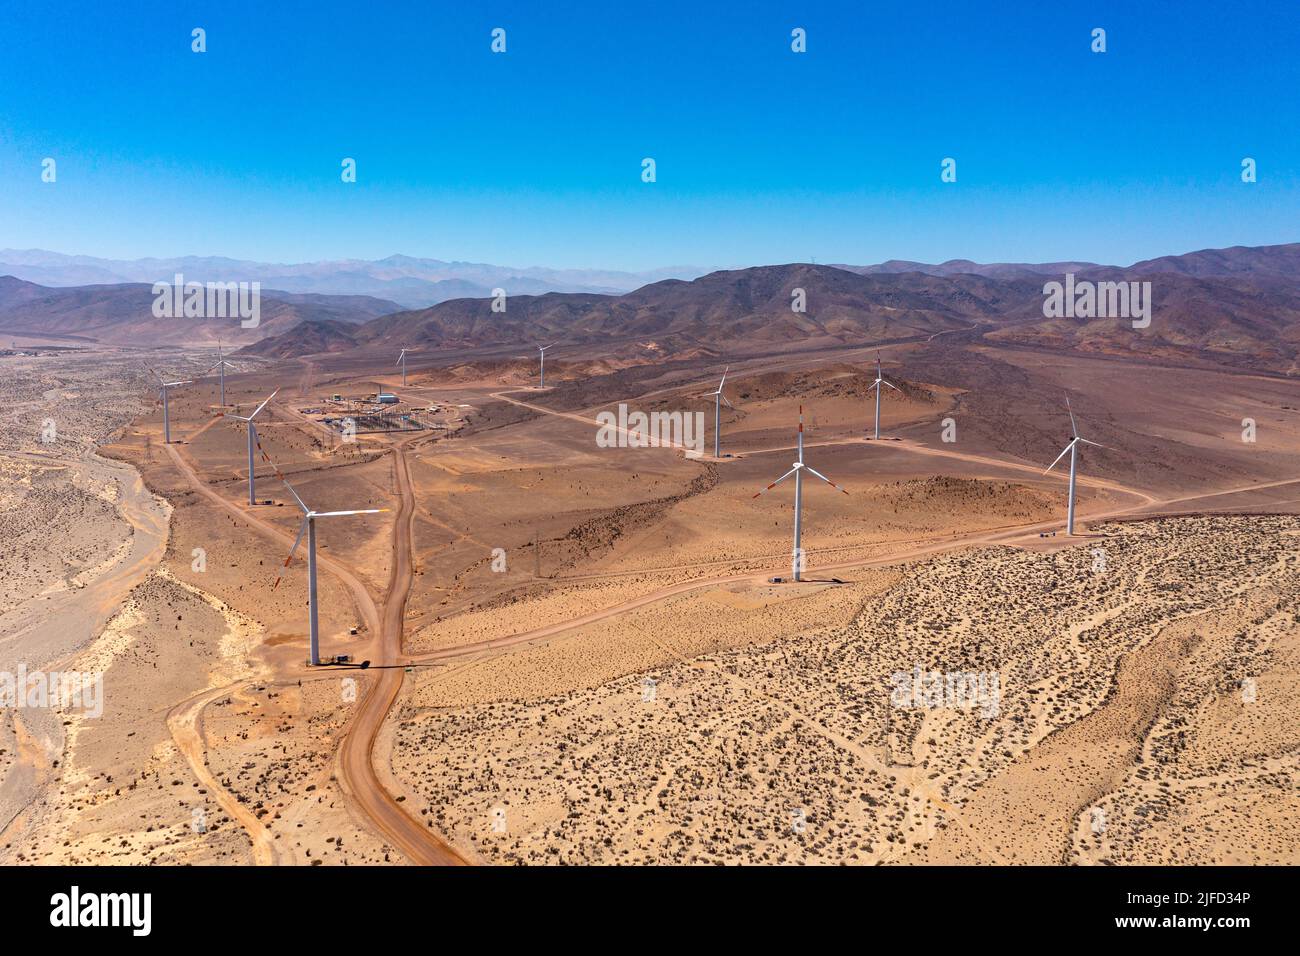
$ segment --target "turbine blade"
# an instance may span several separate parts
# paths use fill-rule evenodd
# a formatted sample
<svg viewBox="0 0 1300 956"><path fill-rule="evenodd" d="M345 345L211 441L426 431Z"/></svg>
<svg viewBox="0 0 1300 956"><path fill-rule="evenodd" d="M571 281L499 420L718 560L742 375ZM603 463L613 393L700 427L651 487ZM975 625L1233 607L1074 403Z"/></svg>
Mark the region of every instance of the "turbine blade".
<svg viewBox="0 0 1300 956"><path fill-rule="evenodd" d="M290 492L304 513L305 514L309 514L310 510L296 493L288 481L281 476L281 481Z"/></svg>
<svg viewBox="0 0 1300 956"><path fill-rule="evenodd" d="M280 389L278 387L267 399L262 402L248 418L249 421L256 417L276 395Z"/></svg>
<svg viewBox="0 0 1300 956"><path fill-rule="evenodd" d="M224 413L224 417L246 422L250 421L250 418L245 417L236 415L229 413Z"/></svg>
<svg viewBox="0 0 1300 956"><path fill-rule="evenodd" d="M283 568L289 567L293 557L307 529L308 523L308 518L304 517L298 534L290 551L284 562ZM282 578L282 572L276 579L272 586L272 590L276 589Z"/></svg>
<svg viewBox="0 0 1300 956"><path fill-rule="evenodd" d="M719 395L720 398L723 404L730 408L734 409L734 405L723 395Z"/></svg>
<svg viewBox="0 0 1300 956"><path fill-rule="evenodd" d="M795 473L796 469L792 468L790 471L770 484L752 497L756 498L770 490Z"/></svg>
<svg viewBox="0 0 1300 956"><path fill-rule="evenodd" d="M1068 394L1066 396L1067 409L1071 422L1072 430L1072 434L1076 439L1078 436L1077 426L1073 414Z"/></svg>
<svg viewBox="0 0 1300 956"><path fill-rule="evenodd" d="M1043 473L1044 475L1051 471L1054 466L1070 451L1074 444L1073 439L1072 442L1068 444L1047 469Z"/></svg>
<svg viewBox="0 0 1300 956"><path fill-rule="evenodd" d="M724 373L721 380L719 388L719 393L725 385L725 381L727 374L729 370L729 365L724 368Z"/></svg>
<svg viewBox="0 0 1300 956"><path fill-rule="evenodd" d="M873 389L877 388L881 380L877 380L870 384L867 390L869 392Z"/></svg>
<svg viewBox="0 0 1300 956"><path fill-rule="evenodd" d="M1077 441L1096 447L1104 449L1108 447L1100 444L1080 437Z"/></svg>
<svg viewBox="0 0 1300 956"><path fill-rule="evenodd" d="M849 494L846 490L842 488L828 478L809 466L805 466L806 470L832 487L847 495Z"/></svg>
<svg viewBox="0 0 1300 956"><path fill-rule="evenodd" d="M902 391L898 387L889 382L882 379L882 383L891 388L897 391Z"/></svg>
<svg viewBox="0 0 1300 956"><path fill-rule="evenodd" d="M316 513L315 517L323 517L344 516L364 514L369 514L386 512L391 509L382 508L380 509L375 509L353 510Z"/></svg>

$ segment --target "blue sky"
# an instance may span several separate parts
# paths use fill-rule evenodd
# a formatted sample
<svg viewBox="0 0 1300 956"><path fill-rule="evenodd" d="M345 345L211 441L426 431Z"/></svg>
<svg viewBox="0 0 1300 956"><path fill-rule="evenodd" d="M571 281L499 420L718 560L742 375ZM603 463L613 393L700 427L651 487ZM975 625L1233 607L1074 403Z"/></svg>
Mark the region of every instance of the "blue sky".
<svg viewBox="0 0 1300 956"><path fill-rule="evenodd" d="M680 264L721 267L793 261L868 263L890 258L1123 262L1196 248L1300 241L1300 115L1300 6L1292 2L962 3L502 3L168 2L36 4L7 0L0 26L0 245L125 258L195 254L283 261L404 254L515 265L643 269ZM808 53L791 53L790 30L807 29ZM1257 159L1259 182L1240 183L1240 162ZM1092 28L1107 29L1107 53L1089 52ZM507 30L507 54L489 52L493 27ZM342 158L357 159L358 183L340 182ZM190 52L190 30L207 30L208 53ZM944 157L957 159L957 183L939 181ZM57 183L41 183L41 160L57 159ZM656 159L658 182L641 183L642 158Z"/></svg>

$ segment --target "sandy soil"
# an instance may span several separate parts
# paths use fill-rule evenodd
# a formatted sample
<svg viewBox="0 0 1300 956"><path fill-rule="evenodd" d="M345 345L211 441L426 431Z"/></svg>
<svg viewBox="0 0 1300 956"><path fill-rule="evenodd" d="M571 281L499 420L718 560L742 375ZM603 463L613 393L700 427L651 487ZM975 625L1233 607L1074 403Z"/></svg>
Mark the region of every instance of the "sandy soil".
<svg viewBox="0 0 1300 956"><path fill-rule="evenodd" d="M1160 512L1295 512L1300 506L1300 438L1284 382L938 341L887 348L883 441L863 441L871 409L866 365L814 354L743 362L729 377L722 458L689 458L676 448L600 447L593 416L624 401L648 411L711 411L712 368L571 366L553 391L472 363L413 377L409 389L351 356L274 369L253 362L226 380L229 399L245 412L279 385L283 396L259 419L258 506L247 506L243 426L218 418L214 382L204 379L172 394L173 445L164 446L141 355L124 349L4 359L0 500L13 546L0 552L0 665L76 669L103 676L104 716L47 708L0 712L0 862L400 864L449 843L471 863L1295 862L1298 518L1269 514L1107 522L1105 517ZM323 394L373 392L378 381L413 404L437 402L451 427L424 435L345 442L306 413ZM279 472L318 510L386 506L386 514L321 522L321 646L377 666L307 669L304 562L282 566L300 519ZM766 580L789 572L793 495L788 483L755 501L754 494L790 467L798 404L805 404L807 461L851 492L807 485L803 531L810 580L797 586ZM1085 537L1060 536L1065 481L1041 472L1062 445L1061 386L1070 387L1085 433L1109 446L1084 455L1079 504ZM891 688L917 668L984 691L976 702L892 700ZM203 369L213 358L203 351L151 357L179 376ZM1240 441L1240 418L1259 420L1258 442Z"/></svg>
<svg viewBox="0 0 1300 956"><path fill-rule="evenodd" d="M997 548L941 557L908 567L879 597L863 601L848 623L798 628L798 618L834 622L834 611L812 605L790 613L782 638L753 646L704 653L691 635L746 632L744 613L709 619L707 596L646 621L608 630L585 653L646 660L643 670L590 687L577 678L583 652L549 650L549 668L522 655L508 684L498 658L432 676L408 701L398 735L398 772L460 844L498 862L1070 862L1090 852L1097 861L1290 859L1289 827L1271 824L1297 809L1296 685L1273 655L1293 652L1300 548L1298 519L1221 519L1107 525L1098 544L1043 555ZM891 675L922 670L997 673L1000 691L996 716L982 706L892 707ZM1075 849L1076 820L1094 806L1111 807L1105 845ZM1203 789L1225 801L1223 833L1199 829ZM1238 682L1250 676L1261 688L1254 704L1242 704ZM1093 547L1105 548L1106 571L1094 572ZM1255 805L1271 809L1263 819L1239 812ZM788 600L794 605L821 600L815 593ZM646 678L654 679L654 700L645 700Z"/></svg>

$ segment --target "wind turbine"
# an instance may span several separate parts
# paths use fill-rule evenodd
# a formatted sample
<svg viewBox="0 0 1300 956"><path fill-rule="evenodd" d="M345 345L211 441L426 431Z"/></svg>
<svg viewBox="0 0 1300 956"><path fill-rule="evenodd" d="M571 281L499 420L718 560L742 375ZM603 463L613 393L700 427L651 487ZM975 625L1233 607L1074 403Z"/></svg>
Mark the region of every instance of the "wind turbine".
<svg viewBox="0 0 1300 956"><path fill-rule="evenodd" d="M797 582L801 580L802 551L801 546L801 517L803 472L807 471L837 490L847 495L847 491L839 486L804 462L803 447L803 406L799 406L798 459L793 464L792 469L752 497L757 498L791 476L795 477L794 527L792 558L792 579Z"/></svg>
<svg viewBox="0 0 1300 956"><path fill-rule="evenodd" d="M204 374L208 374L214 369L219 369L220 385L220 407L226 407L224 380L224 371L226 367L235 368L235 366L224 360L222 353L220 341L218 343L218 362L206 370Z"/></svg>
<svg viewBox="0 0 1300 956"><path fill-rule="evenodd" d="M1078 434L1077 427L1067 395L1066 402L1071 422L1072 432L1072 438L1062 452L1044 472L1045 476L1064 457L1067 451L1070 455L1070 463L1067 517L1067 534L1074 535L1075 497L1078 443L1082 443L1101 448L1106 447L1094 442L1083 438Z"/></svg>
<svg viewBox="0 0 1300 956"><path fill-rule="evenodd" d="M254 419L278 393L278 388L248 416L241 416L225 413L225 417L245 422L248 430L247 439L248 474L249 505L256 505L255 491L254 447L257 443L256 431Z"/></svg>
<svg viewBox="0 0 1300 956"><path fill-rule="evenodd" d="M544 388L544 356L545 350L551 348L555 343L550 345L538 347L540 361L539 368L539 388Z"/></svg>
<svg viewBox="0 0 1300 956"><path fill-rule="evenodd" d="M875 402L875 431L874 436L875 440L879 440L880 436L880 421L881 385L885 385L897 391L901 391L891 383L884 379L881 371L880 356L878 351L877 362L877 377L868 390L869 392L873 387L876 391Z"/></svg>
<svg viewBox="0 0 1300 956"><path fill-rule="evenodd" d="M157 371L150 367L150 370L160 382L160 391L163 404L164 418L164 443L170 443L168 389L174 387L186 384L191 384L192 380L187 380L171 382L167 382L159 375Z"/></svg>
<svg viewBox="0 0 1300 956"><path fill-rule="evenodd" d="M718 390L709 394L715 397L715 417L714 440L714 459L719 458L720 420L720 404L725 402L730 409L735 407L727 400L723 394L723 388L725 384L725 379L730 366L726 366Z"/></svg>
<svg viewBox="0 0 1300 956"><path fill-rule="evenodd" d="M396 364L400 364L402 368L402 386L406 387L407 383L405 355L412 349L402 348Z"/></svg>
<svg viewBox="0 0 1300 956"><path fill-rule="evenodd" d="M310 663L314 666L319 664L318 597L317 592L316 529L316 518L378 513L388 511L389 509L372 509L326 512L315 512L308 508L286 480L282 480L303 512L304 516L298 535L283 566L288 567L305 532L308 540L308 575ZM278 576L272 588L277 588L282 577Z"/></svg>

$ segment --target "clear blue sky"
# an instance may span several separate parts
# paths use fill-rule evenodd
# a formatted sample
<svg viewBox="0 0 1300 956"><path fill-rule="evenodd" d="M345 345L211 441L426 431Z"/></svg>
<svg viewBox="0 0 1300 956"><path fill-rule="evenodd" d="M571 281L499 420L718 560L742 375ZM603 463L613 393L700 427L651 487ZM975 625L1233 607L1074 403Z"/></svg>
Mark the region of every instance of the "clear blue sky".
<svg viewBox="0 0 1300 956"><path fill-rule="evenodd" d="M678 264L720 267L790 261L1090 259L1118 263L1203 247L1300 241L1300 4L1293 2L888 2L687 3L239 2L6 2L0 14L0 245L116 257L197 254L284 261L405 254L506 264L641 269ZM1239 182L1245 155L1259 161L1259 183ZM208 53L190 53L190 30L207 28ZM342 158L358 160L358 183L339 182ZM958 183L939 182L943 157L958 160ZM490 53L490 30L507 29L507 54ZM1106 28L1108 53L1089 52L1093 27ZM58 183L40 182L41 159L57 159ZM807 29L808 53L789 51L793 27ZM657 160L658 183L641 183L641 159Z"/></svg>

